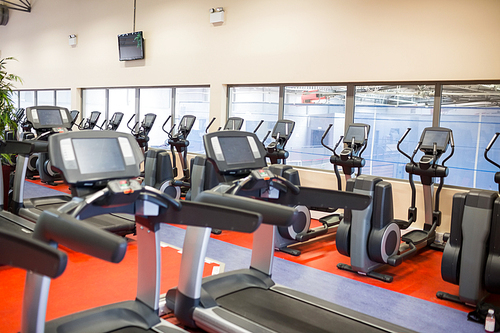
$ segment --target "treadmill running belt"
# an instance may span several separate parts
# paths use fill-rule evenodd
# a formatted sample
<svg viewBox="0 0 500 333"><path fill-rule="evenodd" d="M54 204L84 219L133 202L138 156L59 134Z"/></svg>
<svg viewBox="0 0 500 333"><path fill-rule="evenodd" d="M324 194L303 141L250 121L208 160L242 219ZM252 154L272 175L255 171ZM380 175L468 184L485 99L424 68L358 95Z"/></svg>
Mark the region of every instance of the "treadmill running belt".
<svg viewBox="0 0 500 333"><path fill-rule="evenodd" d="M339 314L324 310L318 307L284 295L273 291L257 288L248 288L219 298L215 301L226 310L230 311L275 331L292 333L295 332L313 332L317 333L338 332L383 332L384 330L349 318Z"/></svg>

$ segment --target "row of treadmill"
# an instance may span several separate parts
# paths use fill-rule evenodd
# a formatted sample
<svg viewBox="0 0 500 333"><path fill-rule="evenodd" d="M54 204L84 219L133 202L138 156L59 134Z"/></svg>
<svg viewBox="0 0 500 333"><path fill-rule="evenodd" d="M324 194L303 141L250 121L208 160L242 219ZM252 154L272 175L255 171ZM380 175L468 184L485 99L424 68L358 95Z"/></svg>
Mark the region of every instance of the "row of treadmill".
<svg viewBox="0 0 500 333"><path fill-rule="evenodd" d="M39 133L49 132L44 139L4 140L0 146L0 153L17 155L13 189L8 210L0 210L0 263L27 269L21 325L21 332L184 332L182 328L173 325L160 317L161 304L166 304L184 326L215 332L412 332L405 328L276 284L272 279L274 250L282 250L297 255L288 245L308 241L335 229L337 250L350 258L350 265L340 263L337 267L390 282L393 278L374 271L382 265L398 266L426 246L443 250L442 275L444 280L459 285L459 296L437 293L440 297L475 305L489 293L499 293L500 200L496 191L476 190L454 196L451 231L445 246L435 244L436 227L440 225L439 196L449 169L444 165L454 152L453 134L450 129L434 127L424 129L417 146L410 156L399 148L411 129L406 131L398 143L398 150L410 160L406 165L412 196L407 220L394 219L391 184L376 176L360 175L370 126L352 123L333 149L330 160L339 181L337 190L301 186L297 169L285 164L288 153L284 148L293 131L294 123L288 120L279 120L272 131L273 142L267 146L252 132L240 131L242 119L230 118L225 127L203 137L206 155L194 157L188 168L187 158L188 136L195 120L195 116L184 116L175 134L174 129L166 130L171 151L147 147L147 131L142 124L131 128L143 128L141 136L111 130L71 130L74 120L67 108L38 106L25 109L26 122ZM138 258L138 282L136 299L85 311L46 322L45 315L51 279L64 273L68 254L58 249L58 245L118 264L127 251L127 242L123 235L137 234ZM201 278L209 237L214 230L254 233L250 268ZM160 296L161 260L159 232L161 223L187 225L178 287ZM60 175L71 190L71 195L26 199L23 194L28 160L35 153L46 156L52 170ZM415 175L420 176L425 200L425 222L422 230L410 228L417 218ZM318 228L310 228L310 209L328 213ZM175 153L179 155L184 176L177 175ZM498 132L485 150L485 158L499 168L487 155L498 136ZM339 166L347 179L345 192L341 190ZM413 160L419 150L424 153L417 163ZM500 185L500 173L496 172L494 181ZM437 177L440 181L437 190L432 189ZM330 129L331 124L323 135L322 144ZM440 162L450 146L452 151ZM342 142L340 155L335 151ZM185 200L178 198L184 192Z"/></svg>

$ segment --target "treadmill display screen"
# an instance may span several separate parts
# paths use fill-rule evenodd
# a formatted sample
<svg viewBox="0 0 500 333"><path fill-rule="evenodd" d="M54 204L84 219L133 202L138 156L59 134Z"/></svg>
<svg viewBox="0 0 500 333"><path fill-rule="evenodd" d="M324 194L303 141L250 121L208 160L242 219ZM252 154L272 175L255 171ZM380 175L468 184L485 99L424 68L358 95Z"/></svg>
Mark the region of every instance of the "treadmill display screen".
<svg viewBox="0 0 500 333"><path fill-rule="evenodd" d="M421 149L433 149L433 144L436 143L437 145L437 150L445 152L449 139L449 132L447 131L425 130L424 135L422 142Z"/></svg>
<svg viewBox="0 0 500 333"><path fill-rule="evenodd" d="M351 143L353 138L354 138L354 142L357 144L361 144L364 142L365 138L365 126L349 126L345 137L344 140L345 143Z"/></svg>
<svg viewBox="0 0 500 333"><path fill-rule="evenodd" d="M243 164L253 164L255 161L254 155L251 148L249 143L247 137L219 137L219 141L221 150L228 165Z"/></svg>
<svg viewBox="0 0 500 333"><path fill-rule="evenodd" d="M125 170L125 165L120 146L117 139L113 138L95 138L90 139L73 139L72 141L79 169L81 174L93 174L106 173Z"/></svg>
<svg viewBox="0 0 500 333"><path fill-rule="evenodd" d="M37 109L38 116L40 124L40 125L45 126L59 126L63 125L63 123L60 110L58 109Z"/></svg>

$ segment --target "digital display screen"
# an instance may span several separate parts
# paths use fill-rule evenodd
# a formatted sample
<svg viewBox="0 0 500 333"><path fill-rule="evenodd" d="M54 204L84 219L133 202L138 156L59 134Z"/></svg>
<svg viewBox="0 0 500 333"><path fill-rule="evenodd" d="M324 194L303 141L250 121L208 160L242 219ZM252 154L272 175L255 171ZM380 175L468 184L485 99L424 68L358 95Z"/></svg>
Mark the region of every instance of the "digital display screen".
<svg viewBox="0 0 500 333"><path fill-rule="evenodd" d="M228 120L224 128L224 130L240 130L243 124L243 119L239 118L237 119L228 119Z"/></svg>
<svg viewBox="0 0 500 333"><path fill-rule="evenodd" d="M367 127L361 126L349 126L346 135L344 139L344 142L348 143L352 142L353 137L355 142L355 143L359 144L364 142L365 136L365 128Z"/></svg>
<svg viewBox="0 0 500 333"><path fill-rule="evenodd" d="M278 121L275 126L273 130L272 137L276 139L279 132L279 137L282 138L288 139L291 134L292 130L293 132L294 123L290 122L286 122Z"/></svg>
<svg viewBox="0 0 500 333"><path fill-rule="evenodd" d="M421 148L424 149L433 149L433 144L436 143L437 145L437 149L440 150L445 150L446 147L449 140L449 132L447 131L443 131L427 130L424 132L424 136L422 142Z"/></svg>
<svg viewBox="0 0 500 333"><path fill-rule="evenodd" d="M221 149L227 164L229 165L242 164L251 164L255 163L255 158L249 143L247 137L218 137Z"/></svg>
<svg viewBox="0 0 500 333"><path fill-rule="evenodd" d="M72 142L80 172L82 174L91 174L106 173L125 170L125 164L123 158L121 149L117 139L113 138L93 138L91 139L73 139Z"/></svg>
<svg viewBox="0 0 500 333"><path fill-rule="evenodd" d="M39 118L40 125L45 126L62 126L63 124L61 113L59 109L37 109L38 118Z"/></svg>
<svg viewBox="0 0 500 333"><path fill-rule="evenodd" d="M182 120L181 118L181 122L179 125L179 131L185 131L190 132L193 126L194 122L196 118L195 117L187 116L183 116Z"/></svg>
<svg viewBox="0 0 500 333"><path fill-rule="evenodd" d="M119 56L120 61L144 59L144 41L143 37L142 32L136 32L134 33L124 34L118 36Z"/></svg>

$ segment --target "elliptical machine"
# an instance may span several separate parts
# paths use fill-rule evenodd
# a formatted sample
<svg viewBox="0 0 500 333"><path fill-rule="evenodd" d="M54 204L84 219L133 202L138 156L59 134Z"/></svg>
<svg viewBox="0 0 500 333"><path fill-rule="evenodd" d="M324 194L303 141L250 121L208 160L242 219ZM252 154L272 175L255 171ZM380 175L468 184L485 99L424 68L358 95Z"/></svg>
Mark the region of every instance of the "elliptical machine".
<svg viewBox="0 0 500 333"><path fill-rule="evenodd" d="M79 130L93 130L97 124L97 122L101 114L101 112L97 111L92 111L90 116L91 117L82 119L82 120L77 126Z"/></svg>
<svg viewBox="0 0 500 333"><path fill-rule="evenodd" d="M116 131L118 128L124 116L125 115L121 112L115 112L109 120L105 120L101 125L102 126L96 125L99 129L104 130Z"/></svg>
<svg viewBox="0 0 500 333"><path fill-rule="evenodd" d="M393 266L401 264L404 260L414 255L418 250L428 246L438 249L434 244L436 227L441 224L441 213L439 209L439 202L440 194L445 178L448 174L448 168L443 165L454 154L454 146L453 135L450 129L439 127L428 127L423 130L420 140L411 157L399 148L411 129L407 129L397 146L398 150L411 161L406 166L406 170L409 174L409 181L412 193L411 206L408 211L408 221L393 219L392 185L375 176L362 175L347 182L355 182L348 188L353 188L353 192L372 196L372 204L363 211L352 211L346 210L337 230L336 243L339 253L350 257L350 265L340 263L336 266L340 269L351 271L387 282L392 282L393 277L373 271L379 267L386 264ZM406 229L415 222L417 217L416 200L416 190L412 175L419 175L423 186L425 210L425 222L423 230L415 229L401 237L401 230ZM435 177L440 177L440 183L436 192L433 210L433 186ZM451 152L439 166L438 161L450 144ZM414 157L419 149L424 153L418 163L414 162Z"/></svg>
<svg viewBox="0 0 500 333"><path fill-rule="evenodd" d="M131 133L136 139L144 154L148 149L149 136L148 135L152 128L156 119L156 114L152 113L144 114L144 118L140 124L137 120L132 128L130 125L131 121L137 116L135 114L131 117L127 123L127 127L130 129Z"/></svg>
<svg viewBox="0 0 500 333"><path fill-rule="evenodd" d="M330 158L330 162L333 166L333 168L337 181L337 190L342 191L342 183L340 174L338 168L338 166L342 167L343 173L347 183L354 173L355 168L357 168L357 176L361 175L361 169L365 164L365 159L361 156L366 148L370 126L366 124L358 123L349 124L345 137L341 136L339 140L336 144L333 149L327 146L324 141L333 124L330 124L322 137L321 142L322 145L333 153ZM327 228L332 228L338 226L343 217L343 214L334 213L320 218L319 221ZM335 152L342 141L345 146L339 155Z"/></svg>
<svg viewBox="0 0 500 333"><path fill-rule="evenodd" d="M187 139L191 131L195 121L196 117L192 115L184 115L181 120L176 133L172 133L175 128L175 123L172 127L170 131L165 131L168 136L168 144L170 145L173 162L173 173L174 177L178 177L177 160L175 157L175 151L178 154L181 165L183 176L180 180L188 184L190 180L190 176L189 169L187 163L187 147L189 146L189 142Z"/></svg>
<svg viewBox="0 0 500 333"><path fill-rule="evenodd" d="M500 199L498 192L486 190L475 189L465 193L454 194L451 221L450 236L444 250L441 266L441 275L443 280L459 286L459 296L440 291L436 293L437 298L474 306L489 295L489 293L500 294ZM500 169L500 165L489 158L488 153L500 134L496 133L486 148L484 154L485 159L496 167ZM500 171L495 174L494 180L499 186L500 192Z"/></svg>

